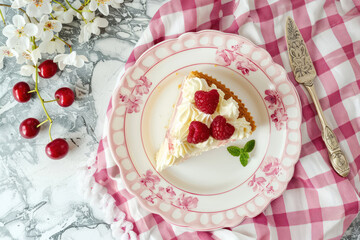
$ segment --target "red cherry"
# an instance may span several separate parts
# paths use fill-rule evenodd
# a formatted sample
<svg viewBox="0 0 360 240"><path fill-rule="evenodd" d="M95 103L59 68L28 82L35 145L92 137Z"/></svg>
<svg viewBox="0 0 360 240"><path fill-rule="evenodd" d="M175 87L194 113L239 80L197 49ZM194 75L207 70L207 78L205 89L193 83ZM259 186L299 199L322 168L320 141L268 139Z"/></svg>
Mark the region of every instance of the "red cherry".
<svg viewBox="0 0 360 240"><path fill-rule="evenodd" d="M56 73L58 69L58 68L57 64L52 61L54 60L47 60L43 62L38 66L39 72L40 77L45 78L49 78L53 77Z"/></svg>
<svg viewBox="0 0 360 240"><path fill-rule="evenodd" d="M67 155L69 149L69 145L68 144L65 140L61 138L57 138L46 145L45 151L48 157L55 160L61 159Z"/></svg>
<svg viewBox="0 0 360 240"><path fill-rule="evenodd" d="M71 105L74 101L75 98L74 93L70 88L63 87L65 88L63 88L58 89L55 93L55 99L57 99L58 104L63 107L67 107Z"/></svg>
<svg viewBox="0 0 360 240"><path fill-rule="evenodd" d="M37 127L40 123L37 119L33 118L27 118L29 119L25 119L20 125L19 129L21 136L27 139L33 138L38 135L39 131L40 131L40 127Z"/></svg>
<svg viewBox="0 0 360 240"><path fill-rule="evenodd" d="M19 102L25 102L29 101L31 97L31 93L27 93L31 90L30 89L29 85L25 82L19 82L15 84L12 91L14 99Z"/></svg>

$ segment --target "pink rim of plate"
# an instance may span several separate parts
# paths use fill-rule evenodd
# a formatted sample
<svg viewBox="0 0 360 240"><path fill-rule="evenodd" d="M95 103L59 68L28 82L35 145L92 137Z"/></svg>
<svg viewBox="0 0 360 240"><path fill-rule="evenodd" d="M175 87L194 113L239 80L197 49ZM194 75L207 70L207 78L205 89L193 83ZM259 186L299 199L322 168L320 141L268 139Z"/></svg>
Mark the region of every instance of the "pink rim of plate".
<svg viewBox="0 0 360 240"><path fill-rule="evenodd" d="M206 231L226 227L232 227L238 225L247 217L254 217L261 213L268 205L273 200L280 196L285 190L289 181L293 177L294 167L298 160L301 148L301 135L300 131L301 117L301 105L299 97L294 87L288 78L285 70L279 65L274 63L269 53L265 50L257 46L247 39L237 35L211 30L206 30L194 33L185 33L178 38L164 41L152 47L142 54L133 66L128 69L122 77L123 81L121 85L116 89L112 97L112 111L109 119L108 140L112 155L120 169L122 179L129 191L136 197L143 207L149 211L160 215L167 221L175 225L187 227L197 230ZM286 122L286 137L285 144L282 155L279 162L279 167L284 170L281 178L273 177L269 183L272 190L271 194L267 193L264 189L258 193L255 197L235 208L218 212L206 212L202 213L180 208L171 204L167 204L161 199L150 205L141 195L146 188L142 187L139 183L141 178L130 158L126 142L125 129L125 123L126 109L119 100L119 96L122 89L132 92L136 84L129 84L129 78L135 81L131 76L136 68L148 69L164 58L156 56L155 49L166 46L170 51L169 55L185 49L190 49L202 47L221 47L226 48L229 41L234 42L240 42L248 47L242 51L242 55L257 65L274 85L276 90L281 93L283 99L290 95L294 101L286 104L286 109L292 109L292 113ZM157 60L149 67L145 67L141 62L149 55L153 56ZM114 127L114 121L117 121L122 118L121 126ZM115 141L119 134L123 136L122 141ZM125 149L122 154L118 154L117 149ZM260 171L260 167L253 175L255 179L256 172ZM176 50L170 46L176 46ZM206 42L201 41L206 38ZM136 188L133 187L137 184Z"/></svg>

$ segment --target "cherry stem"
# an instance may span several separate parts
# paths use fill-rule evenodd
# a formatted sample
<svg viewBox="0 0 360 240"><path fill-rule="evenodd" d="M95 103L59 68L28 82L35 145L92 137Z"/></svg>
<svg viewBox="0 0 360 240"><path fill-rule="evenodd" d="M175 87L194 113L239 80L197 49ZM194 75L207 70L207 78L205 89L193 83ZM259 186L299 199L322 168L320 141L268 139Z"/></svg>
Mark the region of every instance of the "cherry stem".
<svg viewBox="0 0 360 240"><path fill-rule="evenodd" d="M53 36L58 39L64 43L69 47L70 51L71 52L72 52L72 48L71 45L58 36L56 35Z"/></svg>
<svg viewBox="0 0 360 240"><path fill-rule="evenodd" d="M49 133L50 141L53 141L51 134L52 121L51 123L50 121L49 129Z"/></svg>
<svg viewBox="0 0 360 240"><path fill-rule="evenodd" d="M6 25L6 23L2 12L0 8L0 13L2 20L4 24L5 27Z"/></svg>
<svg viewBox="0 0 360 240"><path fill-rule="evenodd" d="M26 11L20 8L17 9L21 11L22 11L26 16L29 21L30 23L31 21L31 20L27 13L26 12ZM0 6L8 7L11 8L11 5L5 4L0 4Z"/></svg>
<svg viewBox="0 0 360 240"><path fill-rule="evenodd" d="M35 89L33 90L28 91L28 93L32 93L37 91Z"/></svg>
<svg viewBox="0 0 360 240"><path fill-rule="evenodd" d="M51 134L51 130L52 122L53 122L46 109L43 98L41 96L38 89L38 66L36 65L35 67L36 71L35 86L35 90L39 98L44 111L47 117L47 120L45 120L50 122L49 129L49 135L51 142L52 140Z"/></svg>
<svg viewBox="0 0 360 240"><path fill-rule="evenodd" d="M37 129L38 128L42 125L48 121L50 120L48 119L45 120L37 125Z"/></svg>
<svg viewBox="0 0 360 240"><path fill-rule="evenodd" d="M52 100L44 101L44 103L48 103L60 100L58 99L54 99Z"/></svg>

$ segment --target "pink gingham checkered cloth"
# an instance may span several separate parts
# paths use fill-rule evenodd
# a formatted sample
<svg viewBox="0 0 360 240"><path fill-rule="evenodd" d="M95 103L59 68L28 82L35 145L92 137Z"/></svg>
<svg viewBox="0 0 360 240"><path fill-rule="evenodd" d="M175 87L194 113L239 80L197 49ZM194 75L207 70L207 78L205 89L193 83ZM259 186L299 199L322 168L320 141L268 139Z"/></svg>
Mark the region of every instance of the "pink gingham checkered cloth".
<svg viewBox="0 0 360 240"><path fill-rule="evenodd" d="M154 16L149 25L128 59L126 68L132 65L141 54L150 47L164 40L177 37L182 33L207 29L213 29L242 35L268 51L276 62L285 68L301 99L303 116L301 125L302 137L302 149L300 159L296 165L294 175L283 195L274 201L257 217L247 219L238 226L209 232L198 232L174 226L168 223L158 215L150 213L139 205L135 197L126 190L120 176L119 170L112 159L107 143L106 133L101 139L95 163L88 168L92 176L87 185L89 194L96 197L107 211L107 215L114 222L112 226L114 235L124 239L162 239L337 239L341 237L359 211L360 169L360 30L360 0L327 1L321 0L312 1L296 0L243 0L239 1L189 0L172 0L162 6ZM292 16L297 24L307 45L318 75L315 81L315 87L326 117L338 138L347 158L350 162L351 171L348 178L339 177L331 168L326 147L322 140L314 106L307 95L303 87L296 82L289 66L284 27L287 16ZM112 110L109 105L107 118Z"/></svg>

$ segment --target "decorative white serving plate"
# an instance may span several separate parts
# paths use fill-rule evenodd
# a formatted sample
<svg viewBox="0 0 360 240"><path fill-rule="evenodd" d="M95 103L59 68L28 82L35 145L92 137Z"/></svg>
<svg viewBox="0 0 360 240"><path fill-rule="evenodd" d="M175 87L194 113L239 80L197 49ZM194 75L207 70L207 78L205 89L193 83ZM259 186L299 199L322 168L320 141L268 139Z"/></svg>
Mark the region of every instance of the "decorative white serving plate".
<svg viewBox="0 0 360 240"><path fill-rule="evenodd" d="M110 118L108 140L113 156L121 171L122 178L129 191L136 196L141 204L151 212L159 214L170 223L199 230L209 230L237 225L246 217L253 217L261 213L270 202L282 194L293 174L295 164L298 160L301 147L301 108L297 92L287 77L285 70L279 65L275 64L267 52L241 36L209 30L184 34L178 38L161 42L144 53L133 66L128 69L122 77L122 83L112 97L112 114ZM179 91L179 86L182 80L189 72L194 70L203 72L221 81L237 95L249 110L254 118L257 128L250 138L230 144L242 146L250 139L256 139L256 147L250 155L249 163L245 168L240 164L239 159L230 155L224 147L206 152L199 156L191 158L176 166L171 167L159 173L155 170L152 161L164 138L168 122Z"/></svg>

